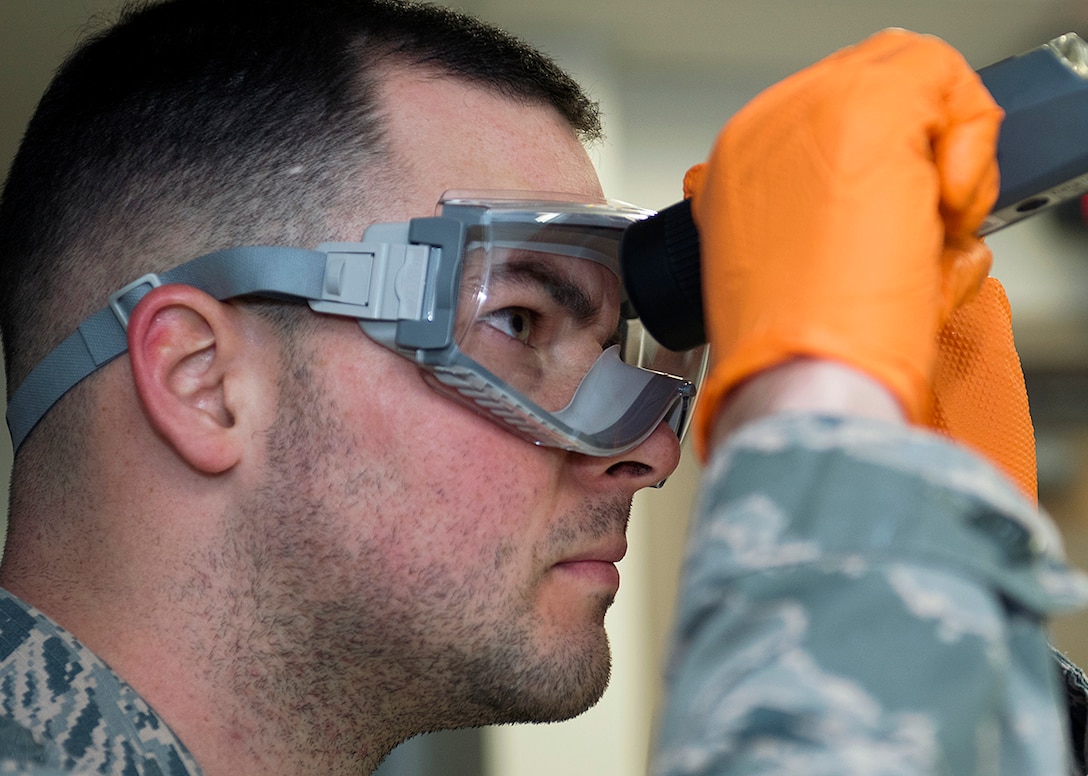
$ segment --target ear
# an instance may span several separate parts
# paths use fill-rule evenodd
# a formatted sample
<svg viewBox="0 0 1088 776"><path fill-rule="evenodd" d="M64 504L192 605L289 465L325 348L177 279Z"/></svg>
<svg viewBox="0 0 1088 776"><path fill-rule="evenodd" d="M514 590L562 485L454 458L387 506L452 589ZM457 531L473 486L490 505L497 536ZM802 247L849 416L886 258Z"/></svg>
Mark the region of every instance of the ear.
<svg viewBox="0 0 1088 776"><path fill-rule="evenodd" d="M190 286L175 284L153 288L130 314L127 332L130 360L136 390L150 423L191 466L208 474L222 473L235 465L244 453L245 434L241 433L237 412L246 410L234 405L241 393L231 389L247 369L245 335L237 310Z"/></svg>

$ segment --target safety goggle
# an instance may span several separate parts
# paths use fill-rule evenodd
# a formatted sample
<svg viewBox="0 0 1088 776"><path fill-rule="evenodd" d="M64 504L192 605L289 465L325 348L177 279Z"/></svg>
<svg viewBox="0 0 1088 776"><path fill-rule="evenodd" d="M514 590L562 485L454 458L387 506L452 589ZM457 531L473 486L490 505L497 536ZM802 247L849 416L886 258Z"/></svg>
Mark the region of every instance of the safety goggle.
<svg viewBox="0 0 1088 776"><path fill-rule="evenodd" d="M359 243L324 243L315 250L280 247L237 247L204 255L166 272L146 275L111 294L109 302L45 357L11 397L6 415L16 451L39 420L72 386L125 351L128 314L152 287L170 283L189 284L221 300L244 296L305 301L316 312L354 318L372 340L418 363L432 386L532 442L597 456L620 455L641 443L664 421L682 439L696 390L706 366L704 347L676 353L659 345L641 325L622 288L618 251L625 228L653 213L608 199L590 202L561 194L491 193L448 193L439 203L436 216L368 227Z"/></svg>

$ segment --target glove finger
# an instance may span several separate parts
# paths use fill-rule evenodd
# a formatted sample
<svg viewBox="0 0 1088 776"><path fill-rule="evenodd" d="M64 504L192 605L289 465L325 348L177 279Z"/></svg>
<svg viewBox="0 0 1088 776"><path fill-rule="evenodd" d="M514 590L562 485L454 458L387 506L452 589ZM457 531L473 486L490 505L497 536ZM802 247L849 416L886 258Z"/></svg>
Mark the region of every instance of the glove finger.
<svg viewBox="0 0 1088 776"><path fill-rule="evenodd" d="M1003 113L983 86L975 73L963 73L964 80L952 89L948 97L949 126L934 141L934 155L940 178L942 215L949 233L956 236L974 234L993 206L998 194L999 174L996 159L996 146Z"/></svg>
<svg viewBox="0 0 1088 776"><path fill-rule="evenodd" d="M897 94L894 99L908 111L927 111L935 161L940 179L940 199L947 229L954 235L973 234L993 207L998 191L998 170L995 157L998 135L1003 112L960 53L935 37L914 34L898 29L887 29L841 53L842 57L855 56L870 60L874 66L886 66L900 72L921 74L907 83L916 90L914 95Z"/></svg>
<svg viewBox="0 0 1088 776"><path fill-rule="evenodd" d="M702 189L705 182L707 166L707 163L700 163L689 168L684 177L683 182L683 195L685 199L690 199L697 195Z"/></svg>
<svg viewBox="0 0 1088 776"><path fill-rule="evenodd" d="M942 266L941 288L942 302L938 318L940 325L944 325L955 310L970 302L976 297L986 280L992 265L992 252L983 240L973 236L947 237L941 258Z"/></svg>

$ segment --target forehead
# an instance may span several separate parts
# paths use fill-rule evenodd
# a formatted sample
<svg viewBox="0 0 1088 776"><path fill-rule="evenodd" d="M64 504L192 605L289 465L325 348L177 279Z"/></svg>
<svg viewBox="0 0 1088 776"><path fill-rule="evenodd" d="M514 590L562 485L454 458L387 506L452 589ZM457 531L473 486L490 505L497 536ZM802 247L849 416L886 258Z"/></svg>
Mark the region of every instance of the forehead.
<svg viewBox="0 0 1088 776"><path fill-rule="evenodd" d="M400 213L384 214L398 219L431 214L442 193L452 189L546 191L602 197L600 183L587 152L563 117L549 105L519 103L482 87L458 79L413 68L393 72L380 89Z"/></svg>

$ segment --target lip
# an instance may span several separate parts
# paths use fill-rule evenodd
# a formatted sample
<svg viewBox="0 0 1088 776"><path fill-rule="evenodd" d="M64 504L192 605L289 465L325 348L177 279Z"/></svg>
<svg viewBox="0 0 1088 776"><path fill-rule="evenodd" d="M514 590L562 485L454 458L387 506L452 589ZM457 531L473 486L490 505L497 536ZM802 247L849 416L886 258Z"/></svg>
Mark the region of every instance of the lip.
<svg viewBox="0 0 1088 776"><path fill-rule="evenodd" d="M620 537L616 539L610 539L582 552L565 557L554 565L554 570L595 586L611 590L613 594L619 589L620 575L616 565L626 554L627 545L626 538Z"/></svg>
<svg viewBox="0 0 1088 776"><path fill-rule="evenodd" d="M555 565L560 566L581 563L590 563L595 562L611 564L617 563L623 559L627 551L627 541L625 537L619 536L598 543L592 547L561 559Z"/></svg>

